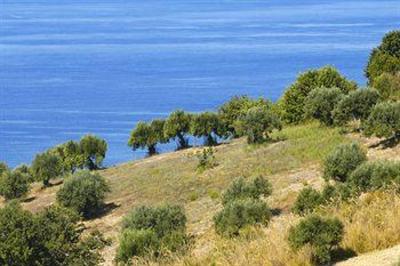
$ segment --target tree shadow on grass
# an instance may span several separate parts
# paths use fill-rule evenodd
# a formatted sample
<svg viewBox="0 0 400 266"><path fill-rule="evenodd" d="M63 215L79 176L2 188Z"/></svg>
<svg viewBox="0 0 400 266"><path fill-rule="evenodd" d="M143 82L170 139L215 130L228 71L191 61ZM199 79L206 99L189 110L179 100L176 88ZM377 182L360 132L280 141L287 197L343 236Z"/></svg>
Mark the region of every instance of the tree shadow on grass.
<svg viewBox="0 0 400 266"><path fill-rule="evenodd" d="M113 202L109 203L107 203L103 205L103 207L98 210L87 217L86 218L87 220L101 218L107 215L115 209L120 207L121 206L120 204L116 204Z"/></svg>
<svg viewBox="0 0 400 266"><path fill-rule="evenodd" d="M22 200L22 202L27 203L34 201L36 198L36 196L33 196L26 198Z"/></svg>
<svg viewBox="0 0 400 266"><path fill-rule="evenodd" d="M282 214L283 210L280 208L272 208L271 211L272 216L278 216Z"/></svg>
<svg viewBox="0 0 400 266"><path fill-rule="evenodd" d="M376 143L370 145L369 148L373 148L382 147L384 149L392 148L396 146L400 143L400 136L393 136L393 137L386 139L380 141Z"/></svg>
<svg viewBox="0 0 400 266"><path fill-rule="evenodd" d="M333 252L332 257L332 262L336 263L337 262L343 261L353 257L357 256L357 254L354 250L347 248L346 249L342 248L339 248Z"/></svg>

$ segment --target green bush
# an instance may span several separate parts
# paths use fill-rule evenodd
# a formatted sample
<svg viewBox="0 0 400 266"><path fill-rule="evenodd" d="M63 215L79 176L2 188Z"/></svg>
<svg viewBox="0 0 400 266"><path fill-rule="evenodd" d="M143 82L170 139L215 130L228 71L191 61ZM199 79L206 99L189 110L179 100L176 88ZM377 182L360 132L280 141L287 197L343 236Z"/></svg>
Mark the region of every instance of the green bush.
<svg viewBox="0 0 400 266"><path fill-rule="evenodd" d="M26 195L28 192L30 188L29 181L29 176L26 175L19 171L13 171L7 170L0 175L0 195L4 197L7 200L15 199L20 198Z"/></svg>
<svg viewBox="0 0 400 266"><path fill-rule="evenodd" d="M400 162L384 161L376 161L374 162L366 162L359 166L350 176L348 181L351 186L358 191L364 192L367 191L386 187L395 183L400 184Z"/></svg>
<svg viewBox="0 0 400 266"><path fill-rule="evenodd" d="M329 263L331 260L332 251L338 246L343 237L343 225L337 218L323 218L316 215L312 215L305 218L297 225L291 228L289 232L289 243L293 250L297 251L306 245L310 245L312 249L312 253L315 261L322 264Z"/></svg>
<svg viewBox="0 0 400 266"><path fill-rule="evenodd" d="M106 243L100 234L94 234L84 237L82 235L82 225L78 224L78 217L71 211L67 209L55 206L48 208L36 215L22 209L20 205L15 202L11 202L0 210L0 265L41 265L45 266L62 265L81 265L94 266L99 264L102 260L99 251Z"/></svg>
<svg viewBox="0 0 400 266"><path fill-rule="evenodd" d="M320 192L310 187L305 187L307 188L302 189L297 197L297 198L292 209L293 212L299 215L305 215L314 211L314 209L323 203L323 198Z"/></svg>
<svg viewBox="0 0 400 266"><path fill-rule="evenodd" d="M220 120L220 135L227 137L239 137L242 135L236 131L237 127L237 123L240 118L246 115L249 109L255 107L263 107L269 109L272 104L267 100L262 98L256 99L252 99L247 96L235 96L225 103L219 108L218 113Z"/></svg>
<svg viewBox="0 0 400 266"><path fill-rule="evenodd" d="M362 89L350 92L349 95L345 96L337 105L333 112L334 120L336 125L344 125L353 120L363 120L367 119L371 112L373 108L378 102L380 98L379 94L376 90L367 88L368 89Z"/></svg>
<svg viewBox="0 0 400 266"><path fill-rule="evenodd" d="M32 163L31 169L34 177L36 181L42 181L44 186L49 186L49 181L56 178L61 176L63 173L63 169L62 162L59 156L56 155L49 151L48 151L41 154L37 154L35 158Z"/></svg>
<svg viewBox="0 0 400 266"><path fill-rule="evenodd" d="M218 114L211 112L205 112L193 116L191 123L191 127L190 130L192 135L196 137L205 137L205 142L204 142L206 146L212 146L218 144L217 139L215 139L219 136L220 126L220 120Z"/></svg>
<svg viewBox="0 0 400 266"><path fill-rule="evenodd" d="M394 137L400 137L400 102L396 102L392 103L388 102L383 102L375 106L366 122L362 126L364 129L364 133L366 136L370 136L374 135L378 137L383 137L387 138Z"/></svg>
<svg viewBox="0 0 400 266"><path fill-rule="evenodd" d="M71 208L81 214L86 218L89 218L97 213L104 204L105 194L110 191L110 189L105 179L100 174L87 171L81 171L66 179L62 188L57 193L57 201L63 206Z"/></svg>
<svg viewBox="0 0 400 266"><path fill-rule="evenodd" d="M156 145L159 143L165 143L168 141L164 134L164 130L165 120L153 120L151 123L139 122L131 133L130 140L129 138L128 145L134 150L147 148L150 156L157 154Z"/></svg>
<svg viewBox="0 0 400 266"><path fill-rule="evenodd" d="M245 226L258 224L267 225L271 217L271 213L266 203L259 200L249 199L232 200L224 206L224 209L215 215L214 218L215 229L217 233L224 236L231 237L238 235L241 229L245 227Z"/></svg>
<svg viewBox="0 0 400 266"><path fill-rule="evenodd" d="M384 73L394 74L400 71L400 31L393 31L386 34L383 39L381 45L373 50L369 59L365 72L369 80L370 85L375 86L375 79Z"/></svg>
<svg viewBox="0 0 400 266"><path fill-rule="evenodd" d="M395 73L397 74L384 73L377 77L374 82L374 86L376 89L381 95L383 99L388 100L399 101L400 99L400 72Z"/></svg>
<svg viewBox="0 0 400 266"><path fill-rule="evenodd" d="M325 125L330 126L333 124L333 117L332 113L334 109L344 96L343 92L338 88L316 88L309 93L305 100L304 111L306 117L313 118L318 120Z"/></svg>
<svg viewBox="0 0 400 266"><path fill-rule="evenodd" d="M120 241L120 247L118 251L117 260L127 262L132 256L140 256L153 255L157 256L161 255L165 252L175 252L181 250L186 246L188 239L186 232L186 217L183 208L179 206L167 205L156 207L145 207L147 206L138 207L125 217L123 221L123 229Z"/></svg>
<svg viewBox="0 0 400 266"><path fill-rule="evenodd" d="M281 130L282 126L281 122L278 116L274 114L271 110L265 107L251 107L244 116L240 118L235 125L236 132L240 135L247 136L248 143L261 143L269 139L269 135L274 129Z"/></svg>
<svg viewBox="0 0 400 266"><path fill-rule="evenodd" d="M164 134L165 138L170 139L177 139L178 143L178 149L183 149L189 147L188 139L185 137L190 131L190 127L192 116L188 114L181 110L178 110L170 114L170 115L166 120L164 126Z"/></svg>
<svg viewBox="0 0 400 266"><path fill-rule="evenodd" d="M304 120L304 111L305 99L312 90L322 87L331 88L336 87L342 90L343 93L346 94L351 91L355 90L357 86L355 82L349 81L345 78L334 68L330 66L327 66L322 68L314 70L310 70L304 73L300 74L296 81L286 90L280 102L283 114L282 114L285 121L289 123L298 123Z"/></svg>
<svg viewBox="0 0 400 266"><path fill-rule="evenodd" d="M333 179L338 181L345 182L351 173L353 171L362 163L367 160L366 152L356 143L349 144L342 144L338 146L325 158L324 165L324 177L326 180Z"/></svg>
<svg viewBox="0 0 400 266"><path fill-rule="evenodd" d="M335 185L331 185L329 184L325 186L321 194L324 203L335 202L347 201L353 197L354 192L347 183L336 183Z"/></svg>
<svg viewBox="0 0 400 266"><path fill-rule="evenodd" d="M199 161L197 167L198 170L202 171L213 168L218 165L216 161L216 159L214 155L214 149L211 147L203 149L197 156Z"/></svg>
<svg viewBox="0 0 400 266"><path fill-rule="evenodd" d="M125 229L120 236L118 252L117 255L117 260L126 262L135 256L139 257L140 256L154 255L154 251L159 250L160 243L156 235L152 230L146 229L139 230L135 229Z"/></svg>
<svg viewBox="0 0 400 266"><path fill-rule="evenodd" d="M0 162L0 175L4 172L9 170L8 165L4 162Z"/></svg>
<svg viewBox="0 0 400 266"><path fill-rule="evenodd" d="M27 165L26 164L23 164L19 165L12 171L17 172L23 174L26 178L29 183L33 183L34 182L34 178L32 174L31 168ZM1 172L0 174L1 176Z"/></svg>
<svg viewBox="0 0 400 266"><path fill-rule="evenodd" d="M248 182L246 182L244 178L240 178L234 181L227 190L223 193L222 198L222 203L225 205L234 200L250 198L251 199L258 199L262 196L267 197L272 194L272 185L268 180L261 176L259 176Z"/></svg>
<svg viewBox="0 0 400 266"><path fill-rule="evenodd" d="M85 165L89 170L96 170L100 168L101 168L103 160L104 160L106 155L107 149L107 145L106 141L100 138L93 135L85 135L80 141L80 147L82 155L84 159Z"/></svg>

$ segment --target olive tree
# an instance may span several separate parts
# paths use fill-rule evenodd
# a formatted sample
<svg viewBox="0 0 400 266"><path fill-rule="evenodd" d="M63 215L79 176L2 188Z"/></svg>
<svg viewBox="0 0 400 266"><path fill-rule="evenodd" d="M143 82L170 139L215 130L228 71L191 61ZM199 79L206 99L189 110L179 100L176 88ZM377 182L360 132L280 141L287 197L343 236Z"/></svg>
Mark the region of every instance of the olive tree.
<svg viewBox="0 0 400 266"><path fill-rule="evenodd" d="M375 106L371 113L369 117L363 125L365 135L370 136L374 135L380 137L391 138L389 137L400 138L400 102L384 102Z"/></svg>
<svg viewBox="0 0 400 266"><path fill-rule="evenodd" d="M306 116L312 118L319 120L323 124L329 126L333 125L333 117L332 112L339 102L344 96L343 92L338 88L318 88L313 90L312 90L306 98L305 101L304 111Z"/></svg>
<svg viewBox="0 0 400 266"><path fill-rule="evenodd" d="M221 106L220 106L218 110L218 114L220 119L220 134L226 137L232 137L236 138L241 136L239 132L237 132L237 128L236 123L237 125L238 120L246 114L250 108L255 107L262 107L269 108L272 106L271 102L263 98L253 99L247 96L234 96L228 101Z"/></svg>
<svg viewBox="0 0 400 266"><path fill-rule="evenodd" d="M219 131L220 123L219 117L216 113L210 112L204 112L204 113L193 115L191 126L191 134L196 137L205 137L205 145L209 146L216 145L217 143L216 137L220 136L219 135Z"/></svg>
<svg viewBox="0 0 400 266"><path fill-rule="evenodd" d="M90 170L95 170L100 168L104 159L106 155L107 149L107 144L105 140L101 139L100 138L93 135L86 135L81 139L79 143L83 158L84 158L84 163L86 167Z"/></svg>
<svg viewBox="0 0 400 266"><path fill-rule="evenodd" d="M348 80L344 77L334 68L330 66L326 66L322 68L307 71L299 75L297 79L285 92L282 98L279 102L282 109L282 115L285 121L289 123L298 123L304 120L304 107L306 98L311 91L317 88L325 87L328 88L338 88L345 94L356 89L357 87L356 83Z"/></svg>
<svg viewBox="0 0 400 266"><path fill-rule="evenodd" d="M104 178L99 173L92 173L87 170L85 171L78 172L66 179L62 188L57 193L57 201L63 206L71 208L81 214L86 218L88 218L96 214L103 205L106 193L110 192L109 186Z"/></svg>
<svg viewBox="0 0 400 266"><path fill-rule="evenodd" d="M0 195L2 196L7 200L16 199L26 195L28 192L30 187L29 182L29 177L21 172L19 171L12 171L8 170L0 174Z"/></svg>
<svg viewBox="0 0 400 266"><path fill-rule="evenodd" d="M343 97L341 101L337 105L333 111L333 115L335 124L340 125L344 125L349 122L353 120L363 120L367 119L371 112L373 108L378 102L380 99L380 95L375 89L367 88L350 92L347 96Z"/></svg>
<svg viewBox="0 0 400 266"><path fill-rule="evenodd" d="M167 140L164 136L163 128L165 123L164 120L153 120L151 123L139 122L136 126L134 130L132 130L130 138L128 142L128 146L129 146L134 150L148 148L148 154L151 156L157 153L156 146L159 143L166 143Z"/></svg>
<svg viewBox="0 0 400 266"><path fill-rule="evenodd" d="M50 150L53 152L58 156L59 156L60 160L62 161L63 171L67 173L73 173L79 169L80 169L84 168L85 164L85 158L81 148L80 143L71 140L63 144L57 146Z"/></svg>
<svg viewBox="0 0 400 266"><path fill-rule="evenodd" d="M56 178L61 176L63 173L62 160L52 152L48 151L40 154L37 154L32 163L31 169L34 177L36 181L42 181L44 186L49 186L49 181Z"/></svg>
<svg viewBox="0 0 400 266"><path fill-rule="evenodd" d="M377 77L374 82L374 86L376 89L381 95L384 100L391 100L396 101L400 100L400 71L395 74L388 73L384 73Z"/></svg>
<svg viewBox="0 0 400 266"><path fill-rule="evenodd" d="M183 149L189 147L188 140L186 136L190 130L191 119L191 115L181 110L178 110L170 114L170 115L166 120L164 126L164 134L165 138L170 139L177 139L178 143L178 149Z"/></svg>
<svg viewBox="0 0 400 266"><path fill-rule="evenodd" d="M261 143L269 139L269 135L274 129L281 130L282 126L281 122L278 116L271 111L271 110L264 107L252 107L247 112L240 120L237 124L236 129L237 132L241 132L242 134L247 136L248 143Z"/></svg>

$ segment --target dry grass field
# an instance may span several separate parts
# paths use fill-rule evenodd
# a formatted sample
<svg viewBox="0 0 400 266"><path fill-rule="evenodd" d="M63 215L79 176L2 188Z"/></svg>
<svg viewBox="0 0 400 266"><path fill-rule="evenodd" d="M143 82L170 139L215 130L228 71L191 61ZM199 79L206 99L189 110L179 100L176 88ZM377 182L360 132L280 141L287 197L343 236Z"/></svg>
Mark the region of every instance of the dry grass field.
<svg viewBox="0 0 400 266"><path fill-rule="evenodd" d="M188 231L193 237L193 244L187 254L156 262L138 261L138 264L167 265L309 265L310 251L306 249L294 254L288 246L286 239L289 227L300 219L289 212L299 190L308 184L320 189L324 183L321 177L321 161L337 144L353 141L360 142L367 149L370 159L374 160L382 158L400 160L400 146L384 149L370 146L380 140L362 138L356 134L342 135L338 129L322 127L317 123L287 127L283 131L274 133L272 142L254 146L249 146L244 139L235 140L227 144L223 144L215 148L215 154L218 165L214 168L201 172L196 169L198 159L196 155L202 148L192 148L181 151L159 155L134 162L128 162L99 172L108 179L112 191L107 198L107 210L98 218L84 222L89 229L97 228L112 240L112 245L104 249L103 253L105 261L104 265L112 265L117 245L122 217L138 205L155 205L165 202L182 204L185 208L188 219ZM342 246L359 254L375 250L388 248L400 243L400 198L395 192L367 194L351 203L345 203L319 210L322 213L334 214L347 226ZM263 174L272 182L274 192L267 202L277 213L267 228L246 228L239 238L231 240L222 238L216 235L213 228L212 217L220 209L219 196L226 187L236 178L241 176L248 178ZM28 200L23 207L32 211L37 211L53 203L60 184L43 190L36 183Z"/></svg>

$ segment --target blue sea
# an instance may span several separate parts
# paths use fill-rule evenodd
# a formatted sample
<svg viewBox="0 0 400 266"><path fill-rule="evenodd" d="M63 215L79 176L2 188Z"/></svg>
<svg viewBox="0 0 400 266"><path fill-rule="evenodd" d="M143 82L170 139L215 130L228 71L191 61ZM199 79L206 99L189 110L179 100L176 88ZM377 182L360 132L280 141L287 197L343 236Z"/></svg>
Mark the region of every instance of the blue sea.
<svg viewBox="0 0 400 266"><path fill-rule="evenodd" d="M366 83L363 71L371 49L378 45L383 35L388 31L400 28L400 1L336 0L332 1L268 0L261 1L243 0L150 0L142 1L102 0L96 1L56 0L0 0L0 161L5 161L12 166L31 161L35 154L64 141L78 138L87 133L93 133L107 139L109 146L106 162L107 166L143 157L144 151L131 151L127 145L129 133L138 121L164 117L170 112L178 108L194 112L214 109L232 96L244 94L256 97L263 96L276 100L301 71L329 64L334 65L345 75L362 85ZM162 147L163 151L174 149L174 143Z"/></svg>

